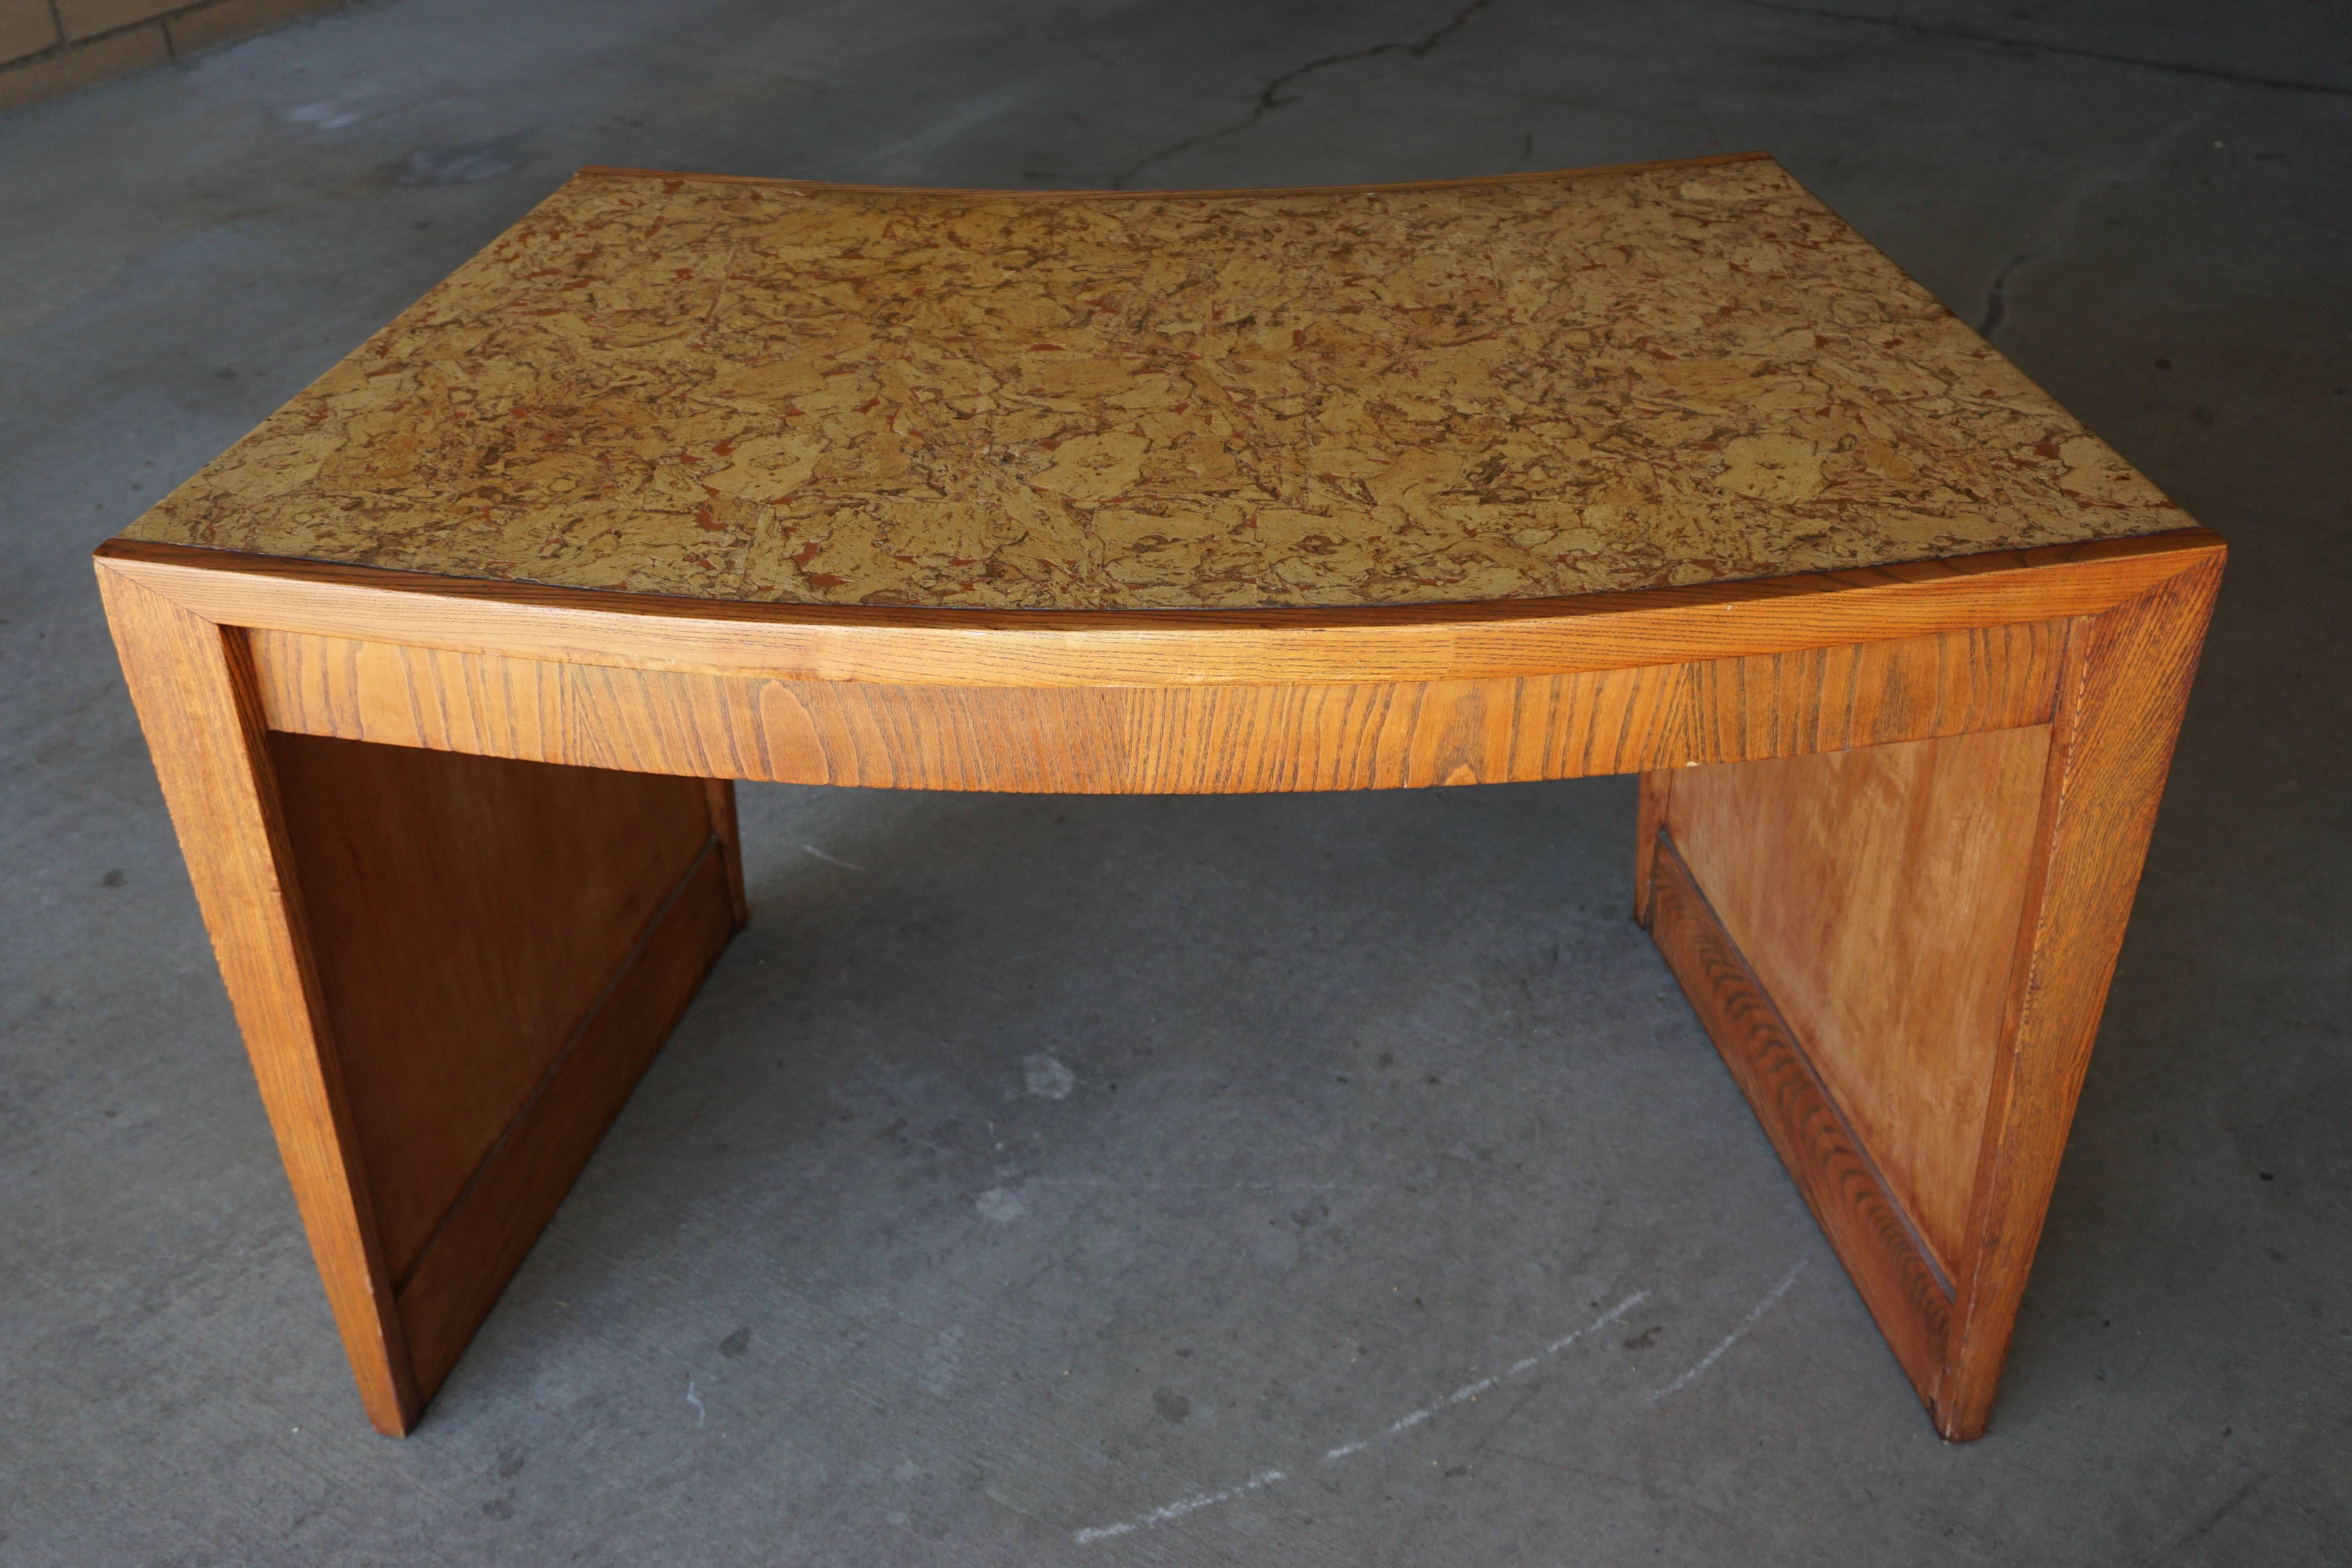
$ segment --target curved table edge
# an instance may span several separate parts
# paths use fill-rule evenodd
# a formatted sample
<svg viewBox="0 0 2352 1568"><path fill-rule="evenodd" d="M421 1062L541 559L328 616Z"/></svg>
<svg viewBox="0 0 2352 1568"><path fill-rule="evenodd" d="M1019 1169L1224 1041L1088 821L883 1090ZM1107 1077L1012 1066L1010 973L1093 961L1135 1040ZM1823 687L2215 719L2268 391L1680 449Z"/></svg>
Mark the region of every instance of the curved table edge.
<svg viewBox="0 0 2352 1568"><path fill-rule="evenodd" d="M99 570L121 574L214 624L573 663L822 681L874 681L950 687L1147 687L1422 681L1567 674L1807 649L2101 613L2226 554L2217 534L2193 527L2166 533L1851 570L1555 598L1408 605L1251 610L994 610L714 601L433 574L114 538L95 552Z"/></svg>

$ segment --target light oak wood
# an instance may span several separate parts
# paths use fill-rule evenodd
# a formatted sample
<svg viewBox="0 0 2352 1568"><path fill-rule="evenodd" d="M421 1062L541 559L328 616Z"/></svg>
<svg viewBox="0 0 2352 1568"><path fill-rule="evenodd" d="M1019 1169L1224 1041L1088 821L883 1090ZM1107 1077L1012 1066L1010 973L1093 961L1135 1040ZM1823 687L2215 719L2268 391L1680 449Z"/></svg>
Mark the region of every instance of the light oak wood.
<svg viewBox="0 0 2352 1568"><path fill-rule="evenodd" d="M1177 195L908 192L599 171L578 179L98 553L109 617L354 1373L379 1428L412 1427L747 909L730 780L1033 792L1381 789L1640 773L1635 903L1945 1436L1984 1430L2219 576L2222 546L1765 158L1420 185Z"/></svg>
<svg viewBox="0 0 2352 1568"><path fill-rule="evenodd" d="M331 1307L368 1415L379 1431L405 1432L422 1409L377 1233L355 1131L315 971L298 884L286 871L290 858L243 631L202 619L120 574L100 570L100 585L122 667Z"/></svg>
<svg viewBox="0 0 2352 1568"><path fill-rule="evenodd" d="M2045 724L1720 768L1693 768L1675 780L1664 825L1697 884L1780 1014L1948 1279L1965 1247L1979 1142L2024 896L2049 740Z"/></svg>
<svg viewBox="0 0 2352 1568"><path fill-rule="evenodd" d="M1937 1417L1947 1437L1966 1441L1984 1432L2133 900L2221 572L2218 552L2133 601L2076 624L2062 674L2027 894L1985 1123L1964 1273L1957 1278L1958 1312Z"/></svg>
<svg viewBox="0 0 2352 1568"><path fill-rule="evenodd" d="M929 687L795 681L519 660L275 632L252 633L268 722L280 731L599 767L807 784L1003 791L1208 793L1375 788L1552 779L1798 753L2047 721L2063 623L2037 624L1653 668L1501 680L1112 689Z"/></svg>
<svg viewBox="0 0 2352 1568"><path fill-rule="evenodd" d="M338 1325L372 1423L388 1434L409 1431L741 918L731 784L271 733L260 710L247 631L205 621L116 573L100 580L128 679Z"/></svg>
<svg viewBox="0 0 2352 1568"><path fill-rule="evenodd" d="M1181 626L1001 627L1024 657L951 660L934 683L793 677L814 637L843 637L854 668L905 670L965 635L901 610L854 627L832 611L679 617L672 602L433 584L311 565L116 544L98 563L133 681L371 1414L386 1431L411 1426L744 910L728 777L911 787L1175 791L1395 787L1642 772L1639 904L1945 1434L1980 1432L2058 1152L2221 551L2196 532L1832 584L1750 585L1633 605L1510 606L1483 625L1463 606L1413 610L1376 629L1234 616L1241 653L1219 654L1217 617ZM419 844L484 845L485 828L433 799L463 773L512 781L517 810L542 814L472 919L498 928L510 873L659 805L660 832L592 850L630 895L589 923L597 956L554 991L402 999L371 1033L367 1000L412 985L430 950L371 943L360 889ZM468 1062L474 1100L431 1127L415 1079L383 1077L432 1017L465 1020L443 1065ZM1539 660L1598 667L1478 679L1344 680L1320 631L1348 632L1374 668ZM1092 638L1117 678L1120 639L1175 637L1198 654L1164 684L1072 685ZM410 869L395 909L449 906L444 870ZM618 973L583 1023L554 1031L591 974ZM314 767L310 748L341 748L360 763ZM354 638L316 629L341 617L379 635ZM366 1116L347 1103L353 1073L370 1085ZM622 943L649 899L665 911ZM1765 646L1726 655L1734 630ZM1887 939L1906 958L1873 971Z"/></svg>
<svg viewBox="0 0 2352 1568"><path fill-rule="evenodd" d="M1005 612L725 603L450 578L115 539L100 547L99 559L200 616L238 626L548 661L817 681L935 686L1111 688L1480 679L1576 673L1816 649L2096 614L2147 592L2222 545L2212 532L2194 528L2143 538L1979 554L1840 573L1568 598L1331 610L1193 612Z"/></svg>
<svg viewBox="0 0 2352 1568"><path fill-rule="evenodd" d="M1654 932L1947 1438L1965 1442L1984 1433L2125 926L2222 563L2209 552L2147 594L2069 624L2050 726L1883 748L1882 752L1645 776L1642 818L1660 830L1636 865ZM1927 1276L1949 1290L1942 1320L1890 1258L1881 1207L1901 1223ZM1692 836L1709 868L1695 871L1675 849L1676 830ZM1849 1142L1871 1172L1868 1184L1840 1174ZM1785 1085L1812 1084L1838 1131L1830 1137L1821 1110ZM1741 953L1741 927L1766 957ZM1796 999L1784 1013L1772 987Z"/></svg>
<svg viewBox="0 0 2352 1568"><path fill-rule="evenodd" d="M1662 834L1652 847L1649 898L1653 934L1675 974L1921 1399L1934 1411L1951 1331L1951 1294L1853 1125L1843 1116L1799 1041L1668 839Z"/></svg>

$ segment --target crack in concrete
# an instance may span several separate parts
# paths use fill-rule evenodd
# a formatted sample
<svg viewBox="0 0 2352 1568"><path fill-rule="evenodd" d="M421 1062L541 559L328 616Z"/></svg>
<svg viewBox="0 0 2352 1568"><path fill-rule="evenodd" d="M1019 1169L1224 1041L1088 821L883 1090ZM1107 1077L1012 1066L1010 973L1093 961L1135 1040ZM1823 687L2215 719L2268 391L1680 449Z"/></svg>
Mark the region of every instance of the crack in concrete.
<svg viewBox="0 0 2352 1568"><path fill-rule="evenodd" d="M2017 269L2045 254L2048 247L2019 252L2001 266L1989 286L1983 312L1976 329L1979 336L1989 339L2006 315L2008 289L2011 276Z"/></svg>
<svg viewBox="0 0 2352 1568"><path fill-rule="evenodd" d="M2123 55L2084 47L1985 32L1960 26L1915 21L1900 17L1870 16L1790 3L1787 0L1721 0L1725 3L1784 14L1883 27L1925 36L1985 44L2011 49L2063 55L2104 62L2284 90L2338 96L2352 96L2352 87L2266 76L2223 68Z"/></svg>
<svg viewBox="0 0 2352 1568"><path fill-rule="evenodd" d="M2269 1471L2259 1471L2220 1504L2210 1510L2174 1542L2168 1554L2175 1556L2210 1533L2232 1512L2244 1503L2267 1478Z"/></svg>
<svg viewBox="0 0 2352 1568"><path fill-rule="evenodd" d="M1466 25L1474 15L1486 8L1493 0L1472 0L1441 26L1416 40L1393 40L1354 50L1317 58L1267 80L1246 118L1234 123L1196 133L1148 154L1114 181L1112 189L1124 189L1146 168L1210 141L1248 129L1272 110L1297 100L1283 95L1284 89L1307 76L1328 68L1400 52L1416 58L1425 57L1440 43Z"/></svg>
<svg viewBox="0 0 2352 1568"><path fill-rule="evenodd" d="M1988 285L1984 306L1976 331L1988 340L2007 318L2012 288L2024 269L2072 247L2088 205L2104 191L2119 190L2140 181L2177 140L2197 134L2210 114L2210 109L2192 115L2147 143L2135 160L2120 168L2104 164L2083 169L2062 195L2047 217L2020 238L2041 241L2013 253L1997 270Z"/></svg>

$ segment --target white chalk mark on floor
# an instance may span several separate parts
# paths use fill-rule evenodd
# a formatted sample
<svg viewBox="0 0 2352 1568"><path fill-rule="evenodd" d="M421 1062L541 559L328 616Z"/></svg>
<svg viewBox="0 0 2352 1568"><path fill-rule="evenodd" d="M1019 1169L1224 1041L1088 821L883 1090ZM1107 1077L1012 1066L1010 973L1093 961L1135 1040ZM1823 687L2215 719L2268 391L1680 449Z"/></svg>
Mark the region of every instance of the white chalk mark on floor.
<svg viewBox="0 0 2352 1568"><path fill-rule="evenodd" d="M1265 1471L1244 1483L1214 1493L1196 1495L1161 1507L1131 1520L1106 1526L1080 1529L1074 1536L1079 1545L1128 1534L1182 1517L1286 1479L1286 1473L1278 1469Z"/></svg>
<svg viewBox="0 0 2352 1568"><path fill-rule="evenodd" d="M698 1411L696 1426L698 1429L702 1427L707 1417L707 1410L703 1403L698 1396L696 1391L694 1374L689 1374L686 1393L686 1401Z"/></svg>
<svg viewBox="0 0 2352 1568"><path fill-rule="evenodd" d="M858 163L866 168L898 163L911 168L925 153L967 138L973 130L1011 111L1034 94L1034 89L1026 82L1015 81L973 99L921 131L863 155ZM810 177L834 177L819 174Z"/></svg>
<svg viewBox="0 0 2352 1568"><path fill-rule="evenodd" d="M1346 1184L1274 1182L1234 1182L1139 1181L1118 1177L1040 1176L1033 1178L1030 1184L1087 1187L1142 1192L1150 1191L1269 1192L1357 1192L1375 1189Z"/></svg>
<svg viewBox="0 0 2352 1568"><path fill-rule="evenodd" d="M1322 1456L1322 1463L1330 1464L1370 1447L1379 1437L1397 1434L1430 1419L1441 1409L1475 1398L1510 1376L1517 1375L1618 1319L1648 1299L1648 1291L1638 1291L1616 1304L1591 1323L1555 1341L1542 1352L1515 1363L1506 1373L1479 1380L1463 1387L1433 1405L1405 1415L1381 1432L1333 1447ZM1076 1531L1075 1541L1082 1545L1125 1535L1182 1517L1288 1479L1284 1471L1273 1468L1234 1487L1179 1500L1125 1521Z"/></svg>
<svg viewBox="0 0 2352 1568"><path fill-rule="evenodd" d="M1742 1321L1704 1357L1670 1384L1649 1395L1652 1404L1664 1399L1681 1390L1701 1375L1759 1322L1792 1286L1806 1268L1808 1260L1801 1258L1777 1285L1753 1306Z"/></svg>
<svg viewBox="0 0 2352 1568"><path fill-rule="evenodd" d="M1379 1436L1394 1436L1428 1420L1444 1408L1471 1400L1509 1377L1518 1376L1591 1333L1614 1321L1647 1299L1648 1291L1639 1291L1621 1301L1591 1323L1551 1342L1542 1352L1514 1363L1505 1373L1470 1384L1437 1402L1403 1415L1377 1435L1340 1445L1323 1454L1322 1463L1329 1464L1366 1449Z"/></svg>
<svg viewBox="0 0 2352 1568"><path fill-rule="evenodd" d="M975 1207L983 1217L996 1224L1008 1224L1026 1214L1025 1205L1016 1193L1006 1187L995 1187L982 1193L975 1200Z"/></svg>
<svg viewBox="0 0 2352 1568"><path fill-rule="evenodd" d="M869 868L842 859L811 845L804 844L801 847L806 853L824 862L856 872L865 873Z"/></svg>
<svg viewBox="0 0 2352 1568"><path fill-rule="evenodd" d="M1075 1088L1075 1076L1069 1068L1050 1055L1037 1054L1024 1057L1023 1063L1025 1089L1030 1095L1055 1100L1066 1099Z"/></svg>
<svg viewBox="0 0 2352 1568"><path fill-rule="evenodd" d="M961 1325L954 1325L940 1332L925 1349L918 1379L919 1386L930 1394L944 1396L953 1392L959 1375L965 1331Z"/></svg>
<svg viewBox="0 0 2352 1568"><path fill-rule="evenodd" d="M322 131L332 131L356 122L366 117L362 110L350 107L352 100L329 100L299 106L281 111L281 119L290 123L310 124Z"/></svg>

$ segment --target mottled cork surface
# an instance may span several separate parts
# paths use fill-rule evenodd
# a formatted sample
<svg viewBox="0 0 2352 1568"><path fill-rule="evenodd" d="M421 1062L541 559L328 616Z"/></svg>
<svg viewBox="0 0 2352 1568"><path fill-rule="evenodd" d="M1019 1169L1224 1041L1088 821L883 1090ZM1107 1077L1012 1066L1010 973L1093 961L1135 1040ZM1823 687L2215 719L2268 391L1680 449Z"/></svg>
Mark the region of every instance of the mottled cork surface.
<svg viewBox="0 0 2352 1568"><path fill-rule="evenodd" d="M1008 608L1322 606L1559 595L1843 568L2189 527L2180 510L1768 159L1352 191L1095 195L879 190L610 172L585 172L131 528L125 537L474 577L728 599Z"/></svg>

